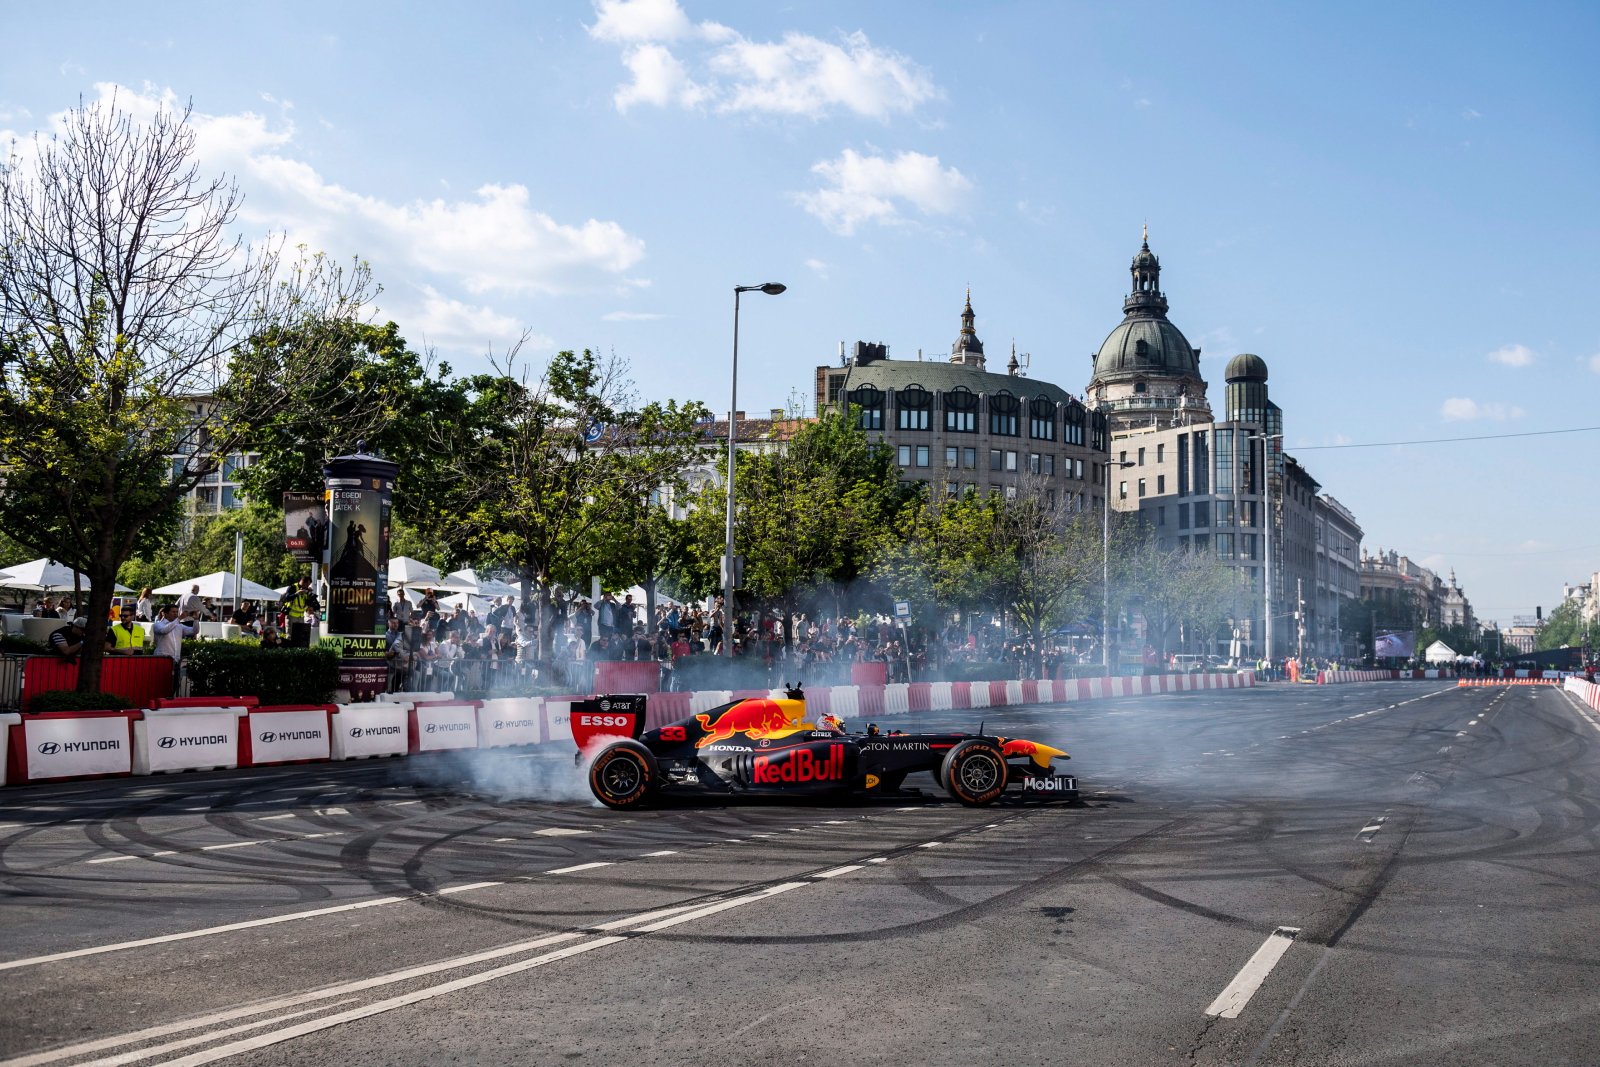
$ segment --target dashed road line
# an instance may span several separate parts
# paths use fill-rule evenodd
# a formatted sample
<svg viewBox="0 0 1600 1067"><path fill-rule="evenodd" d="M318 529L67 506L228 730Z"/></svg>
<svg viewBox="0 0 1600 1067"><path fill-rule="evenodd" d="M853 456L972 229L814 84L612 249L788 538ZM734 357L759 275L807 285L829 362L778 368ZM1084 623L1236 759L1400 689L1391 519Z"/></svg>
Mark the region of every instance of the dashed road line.
<svg viewBox="0 0 1600 1067"><path fill-rule="evenodd" d="M1280 926L1272 933L1233 979L1206 1009L1205 1014L1225 1018L1236 1018L1263 983L1277 963L1292 944L1300 928Z"/></svg>
<svg viewBox="0 0 1600 1067"><path fill-rule="evenodd" d="M612 865L611 861L594 861L567 867L550 870L543 873L552 875L571 874Z"/></svg>

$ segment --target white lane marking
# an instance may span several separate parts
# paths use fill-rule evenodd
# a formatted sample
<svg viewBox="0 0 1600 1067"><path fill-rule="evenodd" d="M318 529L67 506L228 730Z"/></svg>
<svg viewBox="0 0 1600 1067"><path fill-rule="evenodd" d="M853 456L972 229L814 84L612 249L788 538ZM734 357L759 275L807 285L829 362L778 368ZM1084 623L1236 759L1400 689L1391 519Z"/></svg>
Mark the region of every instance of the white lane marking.
<svg viewBox="0 0 1600 1067"><path fill-rule="evenodd" d="M314 809L316 815L323 816L344 815L349 814L348 810L343 807L333 806L335 807L320 808Z"/></svg>
<svg viewBox="0 0 1600 1067"><path fill-rule="evenodd" d="M602 867L612 865L610 861L595 861L557 869L550 870L545 872L547 874L570 874Z"/></svg>
<svg viewBox="0 0 1600 1067"><path fill-rule="evenodd" d="M563 827L548 827L535 831L534 835L551 837L585 835L593 832L589 830Z"/></svg>
<svg viewBox="0 0 1600 1067"><path fill-rule="evenodd" d="M662 850L650 853L643 854L643 858L649 858L667 856L679 854L676 850Z"/></svg>
<svg viewBox="0 0 1600 1067"><path fill-rule="evenodd" d="M254 845L279 844L303 840L309 840L341 835L344 832L321 832L284 837L245 840L198 847L192 849L164 850L146 854L127 854L98 858L84 861L91 864L107 863L135 859L146 859L208 851L224 850Z"/></svg>
<svg viewBox="0 0 1600 1067"><path fill-rule="evenodd" d="M1468 736L1464 731L1462 732L1458 732L1454 735L1457 737L1463 737Z"/></svg>
<svg viewBox="0 0 1600 1067"><path fill-rule="evenodd" d="M425 894L403 896L389 896L258 919L238 922L184 932L55 953L47 955L0 962L0 972L65 960L191 939L310 918L418 899ZM499 882L481 882L438 890L435 895L446 895L503 884Z"/></svg>
<svg viewBox="0 0 1600 1067"><path fill-rule="evenodd" d="M1356 836L1358 840L1368 835L1374 835L1383 828L1383 824L1387 821L1387 817L1375 817L1365 826L1358 832Z"/></svg>
<svg viewBox="0 0 1600 1067"><path fill-rule="evenodd" d="M90 1061L80 1067L116 1067L145 1060L161 1054L206 1043L220 1038L263 1028L284 1020L298 1018L326 1009L355 1003L358 998L349 998L324 1006L316 1006L285 1014L241 1024L97 1060Z"/></svg>
<svg viewBox="0 0 1600 1067"><path fill-rule="evenodd" d="M839 867L828 871L822 872L814 876L819 879L826 879L839 876L863 869L863 865L857 864L852 864Z"/></svg>
<svg viewBox="0 0 1600 1067"><path fill-rule="evenodd" d="M139 855L127 854L91 859L85 862L91 864L100 864L145 858Z"/></svg>
<svg viewBox="0 0 1600 1067"><path fill-rule="evenodd" d="M421 800L408 800L404 801L394 802L394 806L400 806L411 805L421 803Z"/></svg>
<svg viewBox="0 0 1600 1067"><path fill-rule="evenodd" d="M300 816L296 813L286 813L258 818L252 821L271 821L295 818Z"/></svg>
<svg viewBox="0 0 1600 1067"><path fill-rule="evenodd" d="M1228 985L1206 1009L1205 1014L1227 1018L1236 1018L1292 943L1300 928L1278 927L1266 940Z"/></svg>
<svg viewBox="0 0 1600 1067"><path fill-rule="evenodd" d="M516 840L515 838L507 837L492 839L491 843L503 843L512 842Z"/></svg>
<svg viewBox="0 0 1600 1067"><path fill-rule="evenodd" d="M933 848L938 847L944 842L934 841L920 844L916 847L923 848Z"/></svg>
<svg viewBox="0 0 1600 1067"><path fill-rule="evenodd" d="M879 864L888 862L886 857L869 858L866 862L872 864Z"/></svg>
<svg viewBox="0 0 1600 1067"><path fill-rule="evenodd" d="M536 957L412 992L266 1034L240 1040L168 1062L168 1067L192 1067L263 1048L289 1040L499 979L628 940L624 937L612 935L568 946ZM802 882L790 882L637 927L638 932L653 932L774 896L807 885Z"/></svg>
<svg viewBox="0 0 1600 1067"><path fill-rule="evenodd" d="M825 825L847 825L847 820L828 820L822 824Z"/></svg>

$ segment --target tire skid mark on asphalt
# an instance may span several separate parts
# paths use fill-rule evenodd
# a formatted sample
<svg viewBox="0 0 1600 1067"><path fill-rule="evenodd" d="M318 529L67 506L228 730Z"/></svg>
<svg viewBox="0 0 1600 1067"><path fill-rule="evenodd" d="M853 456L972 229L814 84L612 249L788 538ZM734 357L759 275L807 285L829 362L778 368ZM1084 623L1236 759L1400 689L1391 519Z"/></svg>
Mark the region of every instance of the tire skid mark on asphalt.
<svg viewBox="0 0 1600 1067"><path fill-rule="evenodd" d="M404 981L586 937L593 939L506 965L262 1035L230 1043L167 1062L170 1067L191 1067L266 1047L549 964L586 952L643 936L855 872L918 848L910 843L883 856L864 856L859 862L813 868L797 874L694 897L608 922L570 928L483 952L323 989L277 998L257 1004L4 1061L0 1067L37 1067L62 1060L137 1044L168 1035ZM183 1048L307 1014L299 1012L236 1028L183 1040ZM956 827L942 837L947 840L981 832L1034 814L1039 808L1011 813L992 826ZM157 1053L146 1049L93 1061L80 1067L131 1063ZM377 900L328 910L349 910L389 901ZM279 920L265 920L245 925L259 925ZM479 886L461 886L458 892Z"/></svg>

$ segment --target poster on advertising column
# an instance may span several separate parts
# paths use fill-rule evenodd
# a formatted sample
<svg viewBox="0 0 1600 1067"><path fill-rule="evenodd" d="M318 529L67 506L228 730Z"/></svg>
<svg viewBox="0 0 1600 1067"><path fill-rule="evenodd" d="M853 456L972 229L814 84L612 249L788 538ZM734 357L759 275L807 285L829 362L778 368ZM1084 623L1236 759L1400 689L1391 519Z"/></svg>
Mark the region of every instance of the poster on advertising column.
<svg viewBox="0 0 1600 1067"><path fill-rule="evenodd" d="M390 512L397 464L361 452L329 460L324 469L329 510L327 632L341 646L341 686L358 699L383 691L385 680L381 653L390 533Z"/></svg>

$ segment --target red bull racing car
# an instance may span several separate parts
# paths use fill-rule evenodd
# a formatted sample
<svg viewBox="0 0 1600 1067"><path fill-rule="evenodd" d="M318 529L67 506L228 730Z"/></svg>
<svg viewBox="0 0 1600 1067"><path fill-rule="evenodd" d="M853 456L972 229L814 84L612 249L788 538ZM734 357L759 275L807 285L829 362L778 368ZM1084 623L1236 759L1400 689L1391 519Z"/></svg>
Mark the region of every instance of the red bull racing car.
<svg viewBox="0 0 1600 1067"><path fill-rule="evenodd" d="M808 720L803 693L794 688L786 698L744 698L652 730L644 730L646 696L606 696L573 704L570 725L581 756L589 757L587 779L594 794L604 805L620 809L638 807L662 792L684 790L731 794L799 795L825 793L889 794L899 791L907 775L931 771L940 786L963 805L982 806L996 802L1013 782L1021 794L1073 800L1079 795L1075 778L1053 772L1052 760L1070 758L1064 751L1036 742L970 733L846 732L842 722L828 715Z"/></svg>

